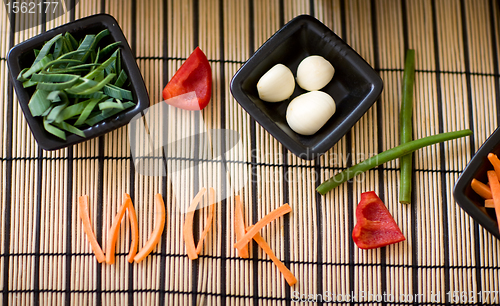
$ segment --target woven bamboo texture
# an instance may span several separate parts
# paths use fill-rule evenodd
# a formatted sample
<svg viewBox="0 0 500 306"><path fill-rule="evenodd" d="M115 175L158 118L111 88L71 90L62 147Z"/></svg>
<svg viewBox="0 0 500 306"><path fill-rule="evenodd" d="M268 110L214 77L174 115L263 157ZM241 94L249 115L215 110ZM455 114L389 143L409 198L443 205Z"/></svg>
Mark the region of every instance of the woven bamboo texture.
<svg viewBox="0 0 500 306"><path fill-rule="evenodd" d="M22 31L12 32L5 9L0 9L0 283L2 305L291 305L302 298L301 304L315 304L313 300L334 304L401 305L498 305L500 298L500 242L470 218L454 201L451 188L476 150L498 126L500 99L499 76L500 13L497 0L370 0L235 0L80 0L75 9L48 23ZM233 245L236 239L233 227L234 197L217 204L213 225L199 259L191 262L186 255L182 234L184 215L176 212L169 176L145 176L135 172L126 127L66 149L48 152L38 148L20 108L8 74L6 59L9 48L39 33L72 20L102 12L115 16L134 52L153 105L160 102L163 87L197 45L203 49L213 68L213 101L202 113L207 127L233 129L240 133L246 149L231 158L238 161L229 165L248 174L248 182L241 192L247 224L252 224L285 202L294 210L260 231L276 254L298 278L298 283L290 288L266 254L253 244L249 259L241 259ZM229 86L231 78L256 49L289 20L300 14L312 14L339 35L377 71L385 83L381 97L342 139L319 160L304 161L291 154L244 111L232 97ZM424 148L415 153L412 205L398 204L399 164L397 160L381 166L321 197L314 189L326 178L360 160L399 144L398 120L405 49L416 49L416 77L413 125L415 138L470 127L474 136ZM166 226L159 244L144 262L129 264L126 260L130 238L129 224L122 221L115 265L98 264L83 231L77 204L79 195L89 194L91 220L99 242L105 247L107 233L125 191L131 195L139 220L140 246L147 240L154 227L154 194L162 193L166 204ZM359 250L351 239L356 207L362 192L376 190L406 237L404 242L374 250ZM204 209L197 215L197 222L203 224L208 211ZM33 20L15 20L22 25ZM202 232L202 224L194 229Z"/></svg>

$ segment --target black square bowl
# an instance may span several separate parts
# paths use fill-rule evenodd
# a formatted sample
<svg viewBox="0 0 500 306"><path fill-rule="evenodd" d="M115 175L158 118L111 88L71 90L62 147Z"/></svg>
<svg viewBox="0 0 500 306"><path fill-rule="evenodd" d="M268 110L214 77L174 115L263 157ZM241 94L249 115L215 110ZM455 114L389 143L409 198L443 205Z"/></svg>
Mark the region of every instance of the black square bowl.
<svg viewBox="0 0 500 306"><path fill-rule="evenodd" d="M7 60L10 74L13 80L14 87L22 110L34 137L40 147L46 150L54 150L70 146L105 134L126 124L137 114L149 106L149 97L141 74L129 45L122 31L117 22L112 16L105 14L99 14L74 21L50 30L23 42L15 46L9 51ZM30 67L35 58L33 49L40 49L44 43L56 35L62 33L69 32L78 40L89 34L96 34L107 28L111 33L100 41L99 45L106 45L118 41L122 42L121 47L122 66L127 74L129 86L124 88L131 91L136 106L126 110L95 125L84 129L85 138L72 134L68 134L65 141L45 131L41 118L32 116L27 104L36 88L23 88L22 83L16 80L22 68Z"/></svg>
<svg viewBox="0 0 500 306"><path fill-rule="evenodd" d="M340 140L347 132L363 115L372 105L380 95L384 84L381 79L368 63L349 46L320 21L309 15L300 15L289 22L264 43L244 65L240 68L231 81L231 91L234 97L243 108L272 135L288 149L293 153L303 159L311 160L323 154ZM335 67L335 73L333 79L321 90L331 95L336 103L337 109L335 113L323 127L315 135L305 136L294 132L288 125L286 119L286 112L289 102L297 96L306 92L296 84L294 92L290 98L284 102L272 103L263 101L259 98L256 85L261 76L276 64L281 63L288 67L295 76L299 63L306 57L312 55L321 55Z"/></svg>
<svg viewBox="0 0 500 306"><path fill-rule="evenodd" d="M497 128L476 153L467 165L455 184L453 192L456 201L461 208L465 211L477 222L497 238L500 239L500 235L494 209L484 208L484 200L472 190L470 185L473 178L487 184L487 171L494 169L487 157L490 152L500 156L500 128Z"/></svg>

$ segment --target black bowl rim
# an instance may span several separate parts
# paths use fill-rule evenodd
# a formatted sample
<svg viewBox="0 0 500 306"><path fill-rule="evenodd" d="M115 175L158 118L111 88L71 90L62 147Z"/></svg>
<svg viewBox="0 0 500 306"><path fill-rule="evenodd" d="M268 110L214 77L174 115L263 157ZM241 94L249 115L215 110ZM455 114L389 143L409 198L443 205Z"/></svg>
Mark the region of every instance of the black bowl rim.
<svg viewBox="0 0 500 306"><path fill-rule="evenodd" d="M149 96L143 78L128 42L124 35L122 30L117 21L113 16L104 13L100 13L78 19L74 21L59 26L37 35L18 44L9 50L7 57L7 62L9 70L18 99L20 105L31 131L39 147L48 151L60 149L86 141L105 134L125 125L137 114L149 107ZM90 24L100 24L109 29L114 39L122 41L122 60L124 68L128 70L133 93L137 96L136 106L119 114L98 125L93 127L87 132L88 136L83 138L75 135L69 135L65 141L52 137L48 138L43 131L39 130L35 119L31 114L28 107L28 102L30 97L20 82L17 81L17 77L21 69L17 59L23 54L32 50L35 45L41 44L57 34L67 32L78 33L81 29L78 28Z"/></svg>
<svg viewBox="0 0 500 306"><path fill-rule="evenodd" d="M383 81L371 66L353 49L330 29L320 21L311 15L304 14L296 17L291 20L269 38L266 42L261 45L249 59L245 62L235 74L231 80L230 89L233 96L243 109L244 109L266 130L296 156L306 160L310 160L318 158L325 153L332 147L351 129L379 98L383 89ZM325 138L318 142L319 144L312 149L308 146L304 152L301 146L287 134L258 107L253 108L249 106L253 104L247 96L240 90L240 86L248 73L245 72L252 62L266 57L266 46L277 37L285 33L296 23L303 23L312 23L316 26L321 27L337 40L344 50L348 52L348 56L353 56L358 62L366 67L366 71L371 75L368 81L372 86L371 91L363 98L361 103L354 109L355 116L349 116L341 125L342 128L340 132L332 132Z"/></svg>
<svg viewBox="0 0 500 306"><path fill-rule="evenodd" d="M471 200L464 192L466 186L470 185L472 179L476 177L477 170L483 163L488 161L486 156L497 146L500 141L500 127L498 127L487 139L481 146L466 166L457 180L453 189L453 193L455 200L459 206L477 222L482 225L485 229L499 239L500 239L500 234L497 223L495 222L482 211Z"/></svg>

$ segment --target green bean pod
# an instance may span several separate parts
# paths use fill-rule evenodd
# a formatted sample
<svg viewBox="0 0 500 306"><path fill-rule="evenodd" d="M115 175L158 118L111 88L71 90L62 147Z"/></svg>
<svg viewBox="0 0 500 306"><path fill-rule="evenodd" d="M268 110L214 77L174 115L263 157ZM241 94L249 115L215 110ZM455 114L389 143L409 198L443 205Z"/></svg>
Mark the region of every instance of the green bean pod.
<svg viewBox="0 0 500 306"><path fill-rule="evenodd" d="M367 159L337 174L320 185L315 189L321 194L325 194L345 182L352 179L356 176L376 167L387 162L406 155L424 147L450 140L472 135L472 131L468 129L458 131L438 134L411 141L388 150Z"/></svg>
<svg viewBox="0 0 500 306"><path fill-rule="evenodd" d="M404 144L413 140L412 133L413 96L413 92L415 73L415 51L411 49L407 50L405 66L403 77L403 85L400 115L400 144ZM400 158L400 165L401 169L400 176L399 202L405 204L409 204L411 201L412 177L412 154L408 154Z"/></svg>

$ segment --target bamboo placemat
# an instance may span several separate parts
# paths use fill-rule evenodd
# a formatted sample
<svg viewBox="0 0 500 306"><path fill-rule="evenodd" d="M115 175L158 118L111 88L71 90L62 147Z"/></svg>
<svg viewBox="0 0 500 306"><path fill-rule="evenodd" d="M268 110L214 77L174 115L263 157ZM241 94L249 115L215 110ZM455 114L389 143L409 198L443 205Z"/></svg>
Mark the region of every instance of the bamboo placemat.
<svg viewBox="0 0 500 306"><path fill-rule="evenodd" d="M499 76L499 3L493 0L374 0L370 1L326 0L147 0L80 0L73 11L43 25L18 32L11 31L6 12L0 8L0 124L2 136L0 143L0 238L0 283L3 305L45 304L192 305L292 305L300 298L328 302L336 304L363 302L367 304L398 305L498 304L500 243L459 208L452 195L453 184L473 154L498 125L500 99ZM250 259L241 259L234 248L233 213L234 201L231 197L217 205L214 223L198 261L188 260L182 237L183 215L175 212L171 178L137 175L132 162L126 127L67 149L50 152L39 149L20 110L9 76L5 58L10 47L41 32L70 21L102 11L115 16L134 51L153 105L161 101L161 89L198 44L205 51L213 70L213 94L210 106L202 112L207 127L233 129L241 133L245 148L230 165L247 172L249 182L241 192L247 224L252 224L283 203L291 204L293 211L260 231L273 250L298 278L296 286L288 286L266 254L253 245ZM380 98L343 139L317 161L303 161L286 150L241 108L230 94L229 83L233 75L261 44L290 19L301 14L314 15L352 46L381 75L385 86ZM412 204L407 206L397 203L399 161L389 162L322 197L313 190L319 183L354 162L399 144L398 119L405 49L416 49L416 78L414 113L414 135L418 137L466 128L473 129L473 136L416 151ZM129 264L126 260L130 238L128 222L122 222L116 265L98 265L82 229L76 205L79 195L88 194L91 200L91 217L99 242L105 247L105 236L125 192L130 193L138 214L141 246L154 228L154 193L162 193L166 202L166 225L160 244L142 264ZM350 237L361 192L375 190L387 206L406 237L406 242L371 251L358 250ZM198 215L200 223L206 216L205 210ZM34 21L20 19L18 25Z"/></svg>

